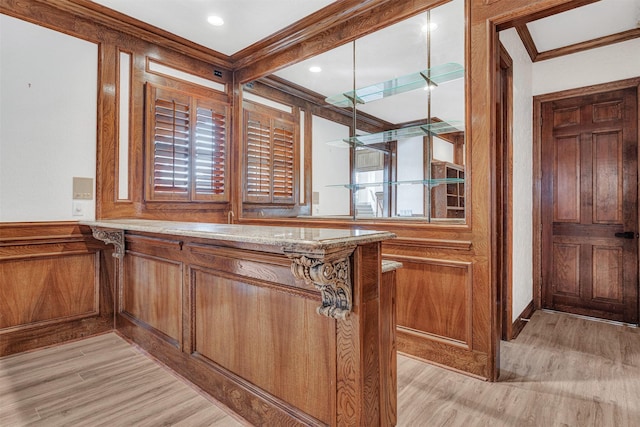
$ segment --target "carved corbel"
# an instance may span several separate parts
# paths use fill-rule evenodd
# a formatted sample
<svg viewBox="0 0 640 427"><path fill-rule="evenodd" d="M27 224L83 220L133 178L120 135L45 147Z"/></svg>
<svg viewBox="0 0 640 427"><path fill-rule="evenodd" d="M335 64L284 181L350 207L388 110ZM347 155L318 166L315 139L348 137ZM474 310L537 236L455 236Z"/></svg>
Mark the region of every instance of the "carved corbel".
<svg viewBox="0 0 640 427"><path fill-rule="evenodd" d="M115 250L112 256L122 261L125 253L125 247L124 230L107 230L95 227L91 227L92 231L93 237L106 243L107 244L113 244L115 249Z"/></svg>
<svg viewBox="0 0 640 427"><path fill-rule="evenodd" d="M292 261L291 270L295 278L304 280L308 285L312 284L321 292L322 305L317 308L318 314L337 319L346 319L352 310L353 302L353 286L351 280L349 256L356 247L347 247L336 253L328 254L312 254L286 253Z"/></svg>

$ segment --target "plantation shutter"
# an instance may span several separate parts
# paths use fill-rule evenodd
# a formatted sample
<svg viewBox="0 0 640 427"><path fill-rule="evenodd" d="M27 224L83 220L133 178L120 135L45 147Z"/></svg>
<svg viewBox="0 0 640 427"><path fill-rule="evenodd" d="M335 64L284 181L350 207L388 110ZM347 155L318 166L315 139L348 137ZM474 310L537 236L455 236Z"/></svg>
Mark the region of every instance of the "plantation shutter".
<svg viewBox="0 0 640 427"><path fill-rule="evenodd" d="M151 188L150 195L152 200L188 200L189 196L190 128L190 97L153 87L151 91L151 144L152 157L151 162Z"/></svg>
<svg viewBox="0 0 640 427"><path fill-rule="evenodd" d="M295 166L294 159L294 129L291 124L274 119L272 130L273 164L273 201L284 202L294 202L294 170Z"/></svg>
<svg viewBox="0 0 640 427"><path fill-rule="evenodd" d="M194 173L194 186L193 191L195 200L226 200L227 191L226 182L227 138L227 110L225 105L218 105L202 100L197 100L194 139L193 169Z"/></svg>
<svg viewBox="0 0 640 427"><path fill-rule="evenodd" d="M227 131L228 105L223 102L201 98L182 92L167 88L157 87L147 83L146 131L147 135L146 161L147 171L146 200L181 202L200 201L217 202L230 200L227 185L228 138Z"/></svg>
<svg viewBox="0 0 640 427"><path fill-rule="evenodd" d="M246 139L245 162L246 169L245 180L245 191L244 193L245 201L260 202L271 202L272 166L272 154L271 139L270 118L263 114L245 111L245 131Z"/></svg>

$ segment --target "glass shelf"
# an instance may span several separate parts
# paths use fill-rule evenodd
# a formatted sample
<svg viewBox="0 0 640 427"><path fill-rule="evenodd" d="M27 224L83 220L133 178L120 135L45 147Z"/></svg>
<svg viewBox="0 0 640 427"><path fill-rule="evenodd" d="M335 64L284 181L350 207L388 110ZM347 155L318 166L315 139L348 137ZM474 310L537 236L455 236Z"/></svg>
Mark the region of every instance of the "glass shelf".
<svg viewBox="0 0 640 427"><path fill-rule="evenodd" d="M438 178L440 179L422 180L391 181L383 182L366 183L358 184L339 184L327 185L327 187L342 187L357 191L361 189L391 185L395 186L406 185L424 185L432 188L444 184L464 183L466 181L461 178Z"/></svg>
<svg viewBox="0 0 640 427"><path fill-rule="evenodd" d="M441 121L428 124L418 125L371 134L362 135L329 142L327 144L335 146L366 146L379 143L385 143L418 136L433 135L437 135L464 131L464 124L459 121Z"/></svg>
<svg viewBox="0 0 640 427"><path fill-rule="evenodd" d="M398 94L430 86L437 86L442 83L458 79L464 77L464 70L463 66L457 63L447 63L421 71L399 77L386 81L329 97L324 100L328 103L340 107L351 107L355 104L363 104L381 99Z"/></svg>

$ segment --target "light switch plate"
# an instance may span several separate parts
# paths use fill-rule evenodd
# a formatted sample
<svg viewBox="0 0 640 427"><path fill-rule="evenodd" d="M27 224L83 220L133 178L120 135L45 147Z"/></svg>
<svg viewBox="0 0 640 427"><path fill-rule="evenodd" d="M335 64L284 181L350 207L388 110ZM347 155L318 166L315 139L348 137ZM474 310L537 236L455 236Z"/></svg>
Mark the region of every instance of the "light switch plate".
<svg viewBox="0 0 640 427"><path fill-rule="evenodd" d="M73 177L73 200L93 200L93 179L89 178Z"/></svg>
<svg viewBox="0 0 640 427"><path fill-rule="evenodd" d="M75 216L84 216L84 208L83 204L87 202L77 201L73 201L72 206L72 215Z"/></svg>

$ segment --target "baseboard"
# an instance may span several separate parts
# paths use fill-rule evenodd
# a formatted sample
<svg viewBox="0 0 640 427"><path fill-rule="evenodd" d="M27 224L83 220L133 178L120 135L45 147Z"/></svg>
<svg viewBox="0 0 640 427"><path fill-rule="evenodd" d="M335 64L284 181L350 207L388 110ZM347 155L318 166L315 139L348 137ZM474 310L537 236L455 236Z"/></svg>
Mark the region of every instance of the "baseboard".
<svg viewBox="0 0 640 427"><path fill-rule="evenodd" d="M535 310L533 299L525 308L523 311L513 323L512 328L512 335L509 339L515 339L520 333L524 328L526 324L531 317Z"/></svg>

